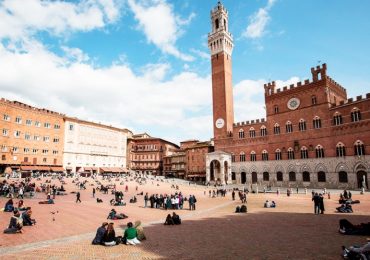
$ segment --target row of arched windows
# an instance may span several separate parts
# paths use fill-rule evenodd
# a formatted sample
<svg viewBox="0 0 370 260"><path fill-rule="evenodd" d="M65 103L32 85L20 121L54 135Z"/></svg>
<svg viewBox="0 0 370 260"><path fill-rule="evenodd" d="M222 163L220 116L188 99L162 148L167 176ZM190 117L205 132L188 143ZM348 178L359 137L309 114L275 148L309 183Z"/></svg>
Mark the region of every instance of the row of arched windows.
<svg viewBox="0 0 370 260"><path fill-rule="evenodd" d="M356 122L361 120L361 113L359 109L357 108L353 108L351 114L351 122ZM343 124L343 120L342 115L338 112L336 112L333 117L333 125L339 125ZM322 128L322 122L320 118L321 117L315 116L312 121L313 129L318 129ZM298 130L301 131L306 131L307 129L307 125L305 120L304 119L300 119L298 123ZM292 122L291 121L287 121L285 125L285 132L287 133L291 133L294 131ZM278 136L281 132L280 125L276 122L273 128L273 133ZM267 135L267 131L266 126L262 125L260 129L260 136L265 136ZM251 138L255 138L256 136L256 131L253 126L249 130L249 137ZM239 129L239 138L242 139L246 137L245 133L243 129Z"/></svg>
<svg viewBox="0 0 370 260"><path fill-rule="evenodd" d="M339 171L341 172L338 172L338 177L339 183L348 183L348 176L347 172L343 171ZM320 182L326 182L326 174L324 171L320 171L318 172L317 173L317 181ZM309 172L308 171L304 171L303 173L302 171L302 178L303 182L309 182L311 181L311 177ZM288 180L291 182L295 182L297 178L296 177L296 172L292 171L291 170L288 174ZM276 172L276 181L280 182L284 181L283 173L281 171L277 171L279 172ZM263 181L270 181L270 176L269 172L263 172L262 177L263 177ZM252 183L257 183L257 173L253 171L252 176Z"/></svg>
<svg viewBox="0 0 370 260"><path fill-rule="evenodd" d="M292 147L289 147L286 152L288 160L299 159L308 159L309 155L308 150L306 146L302 146L298 154L300 157L296 156L297 154ZM354 143L354 156L361 156L365 155L365 147L362 141L359 140ZM343 143L339 142L336 146L336 157L346 157L346 148ZM315 148L315 158L325 158L325 152L323 146L317 145ZM275 160L282 160L283 158L281 149L275 149ZM267 150L262 150L261 157L262 161L269 161L269 156ZM241 152L239 155L239 161L242 162L248 161L245 152ZM250 151L250 161L257 161L257 155L255 151ZM235 162L235 156L236 155L232 154L232 161Z"/></svg>
<svg viewBox="0 0 370 260"><path fill-rule="evenodd" d="M359 109L355 107L356 108L353 108L350 115L351 121L352 122L357 122L361 120L361 113ZM333 125L340 125L344 123L344 121L341 113L337 112L336 111L333 117Z"/></svg>

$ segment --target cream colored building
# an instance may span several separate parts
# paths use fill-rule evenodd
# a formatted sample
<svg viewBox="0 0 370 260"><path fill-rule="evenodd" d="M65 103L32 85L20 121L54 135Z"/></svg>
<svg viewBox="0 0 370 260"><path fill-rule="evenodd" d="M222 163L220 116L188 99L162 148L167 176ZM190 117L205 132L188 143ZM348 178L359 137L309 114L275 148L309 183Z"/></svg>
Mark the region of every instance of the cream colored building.
<svg viewBox="0 0 370 260"><path fill-rule="evenodd" d="M132 133L128 130L86 121L75 118L65 117L65 124L64 152L63 161L63 165L68 172L110 173L109 172L115 173L126 172L127 138Z"/></svg>

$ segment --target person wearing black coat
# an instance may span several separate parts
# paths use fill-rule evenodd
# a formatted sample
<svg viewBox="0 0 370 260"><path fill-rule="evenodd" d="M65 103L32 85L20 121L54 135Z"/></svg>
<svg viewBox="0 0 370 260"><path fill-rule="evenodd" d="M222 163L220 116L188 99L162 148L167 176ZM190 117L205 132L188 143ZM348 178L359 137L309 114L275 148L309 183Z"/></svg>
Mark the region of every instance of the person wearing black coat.
<svg viewBox="0 0 370 260"><path fill-rule="evenodd" d="M101 227L98 228L96 234L96 235L93 241L92 242L93 245L103 245L104 243L103 238L104 240L104 236L106 232L106 227L107 229L108 223L106 222L104 222Z"/></svg>
<svg viewBox="0 0 370 260"><path fill-rule="evenodd" d="M324 214L325 209L324 206L324 198L322 194L320 192L319 198L320 200L319 201L320 213L323 214Z"/></svg>
<svg viewBox="0 0 370 260"><path fill-rule="evenodd" d="M320 212L320 198L318 194L319 193L315 193L312 199L313 202L314 200L314 212L315 214L319 214Z"/></svg>

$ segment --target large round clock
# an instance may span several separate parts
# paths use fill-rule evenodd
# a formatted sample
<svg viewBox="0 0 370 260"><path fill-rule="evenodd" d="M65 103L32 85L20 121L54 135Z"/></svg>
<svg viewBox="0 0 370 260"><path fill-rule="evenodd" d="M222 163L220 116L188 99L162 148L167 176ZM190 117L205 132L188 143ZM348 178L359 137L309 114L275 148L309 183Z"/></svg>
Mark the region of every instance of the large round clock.
<svg viewBox="0 0 370 260"><path fill-rule="evenodd" d="M294 110L298 108L300 104L300 100L297 98L292 98L288 101L287 106L290 110Z"/></svg>
<svg viewBox="0 0 370 260"><path fill-rule="evenodd" d="M223 119L222 118L218 118L215 123L215 125L218 129L219 127L219 129L224 127L224 123L225 123Z"/></svg>

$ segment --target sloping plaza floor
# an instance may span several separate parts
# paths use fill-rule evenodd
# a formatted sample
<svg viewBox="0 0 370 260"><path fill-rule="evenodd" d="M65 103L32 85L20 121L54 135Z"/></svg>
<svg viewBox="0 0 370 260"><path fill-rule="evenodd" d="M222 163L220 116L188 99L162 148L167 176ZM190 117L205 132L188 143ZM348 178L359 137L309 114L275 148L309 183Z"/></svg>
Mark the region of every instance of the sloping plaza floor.
<svg viewBox="0 0 370 260"><path fill-rule="evenodd" d="M96 246L90 245L96 230L106 218L111 208L108 201L114 196L97 193L96 197L103 199L104 203L98 204L92 196L93 179L89 179L86 190L80 191L82 203L75 204L75 194L70 193L78 189L68 178L66 188L68 196L57 196L54 205L38 205L39 200L45 200L46 195L38 192L35 198L25 200L26 206L32 206L33 216L38 221L36 226L24 227L24 233L10 235L0 234L0 259L341 259L341 245L364 244L366 237L360 236L345 236L338 233L339 219L346 218L353 223L370 222L370 194L361 195L355 192L352 199L359 199L362 203L353 205L354 214L335 214L335 207L338 207L338 194L332 194L331 199L325 199L325 215L314 215L311 194L293 194L289 198L284 194L248 194L248 214L233 213L240 202L231 200L231 192L224 197L209 198L207 187L180 185L180 190L186 196L193 193L197 198L197 211L189 211L187 202L184 210L176 210L184 222L179 226L164 226L163 222L167 214L173 212L160 209L143 208L143 196L137 196L138 203L120 207L114 207L118 212L122 212L129 216L128 220L114 220L116 235L122 235L127 222L141 220L148 240L137 246L120 245L112 247ZM171 188L171 181L150 181L144 185L138 185L138 191L134 191L137 183L130 181L123 184L129 186L129 192L124 192L126 202L133 196L142 191L152 193L175 193L175 189ZM8 225L11 213L0 212L0 225L4 228ZM263 202L268 199L277 202L277 209L263 208ZM117 190L125 190L117 181ZM52 184L60 185L59 180L52 180ZM1 198L0 203L5 204L6 198Z"/></svg>

